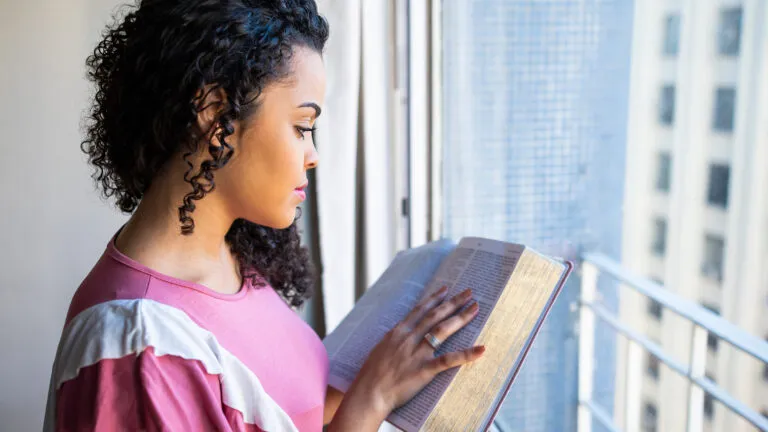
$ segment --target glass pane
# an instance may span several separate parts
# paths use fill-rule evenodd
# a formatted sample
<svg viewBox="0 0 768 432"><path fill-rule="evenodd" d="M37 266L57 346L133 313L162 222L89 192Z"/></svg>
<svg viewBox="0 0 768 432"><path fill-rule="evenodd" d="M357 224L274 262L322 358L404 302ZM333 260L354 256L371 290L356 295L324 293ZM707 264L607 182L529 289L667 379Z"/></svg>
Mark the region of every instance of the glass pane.
<svg viewBox="0 0 768 432"><path fill-rule="evenodd" d="M718 165L710 165L709 175L708 196L708 203L715 206L726 208L728 204L728 195L730 175L730 167L726 165Z"/></svg>
<svg viewBox="0 0 768 432"><path fill-rule="evenodd" d="M674 122L675 104L675 87L672 85L666 85L661 88L661 92L659 106L659 120L662 125L670 125Z"/></svg>
<svg viewBox="0 0 768 432"><path fill-rule="evenodd" d="M665 29L663 53L670 56L678 54L679 48L680 26L680 18L679 14L674 14L666 17L665 24Z"/></svg>
<svg viewBox="0 0 768 432"><path fill-rule="evenodd" d="M644 407L642 421L641 419L642 430L645 432L656 432L657 430L658 413L656 405L650 402L646 402Z"/></svg>
<svg viewBox="0 0 768 432"><path fill-rule="evenodd" d="M671 178L671 157L669 153L661 153L658 158L658 168L656 184L657 190L665 192L669 192L670 188Z"/></svg>
<svg viewBox="0 0 768 432"><path fill-rule="evenodd" d="M452 238L475 234L528 244L544 252L577 257L583 252L602 252L624 271L665 280L667 289L688 307L702 303L716 312L723 307L723 318L761 337L768 331L756 317L765 316L766 286L761 282L742 286L741 280L762 281L768 255L763 244L768 237L768 211L763 197L768 195L768 181L762 181L768 143L760 113L768 112L765 91L768 16L758 2L718 1L545 0L443 0L442 5L442 112L443 232ZM578 286L570 285L550 317L498 419L503 431L571 431L575 429L577 350L573 329L578 316L566 307L577 300ZM601 276L598 286L600 300L608 310L619 311L617 318L659 344L666 354L684 363L690 359L690 323L656 301ZM666 371L653 381L653 359L630 370L644 370L641 395L635 395L642 423L630 426L646 430L684 430L688 379ZM614 401L625 400L616 362L621 361L614 332L597 327L593 401L624 425L621 411L614 412ZM746 367L728 352L733 346L709 328L707 369L742 368L751 372L743 379L763 383L761 367ZM731 431L737 423L715 408L713 424ZM759 413L764 400L745 396L742 402ZM744 387L744 382L723 379L722 386ZM738 311L752 307L762 308L745 314ZM747 223L760 226L754 233Z"/></svg>
<svg viewBox="0 0 768 432"><path fill-rule="evenodd" d="M654 222L654 234L652 248L653 251L656 255L663 256L666 250L666 246L667 226L666 220L661 218L657 218Z"/></svg>
<svg viewBox="0 0 768 432"><path fill-rule="evenodd" d="M718 50L721 55L734 56L739 55L741 34L742 14L742 7L735 8L723 9L720 13L720 19L718 33Z"/></svg>
<svg viewBox="0 0 768 432"><path fill-rule="evenodd" d="M736 99L736 92L734 88L716 88L714 107L713 128L718 131L725 132L729 132L733 130L734 124L734 115Z"/></svg>
<svg viewBox="0 0 768 432"><path fill-rule="evenodd" d="M711 278L718 281L722 281L723 267L724 243L724 239L721 237L713 235L707 235L705 240L704 261L702 264L702 274L707 277Z"/></svg>
<svg viewBox="0 0 768 432"><path fill-rule="evenodd" d="M443 114L443 233L450 238L476 234L526 244L546 253L572 257L585 245L618 258L620 251L623 189L633 2L628 0L590 0L582 3L571 0L451 0L442 2ZM504 431L548 432L574 430L576 415L576 345L569 306L578 293L578 279L573 277L542 329L496 421ZM595 398L610 413L614 402L615 333L602 324L596 332L596 343L602 348L596 361ZM617 308L615 282L606 279L599 286L606 308Z"/></svg>

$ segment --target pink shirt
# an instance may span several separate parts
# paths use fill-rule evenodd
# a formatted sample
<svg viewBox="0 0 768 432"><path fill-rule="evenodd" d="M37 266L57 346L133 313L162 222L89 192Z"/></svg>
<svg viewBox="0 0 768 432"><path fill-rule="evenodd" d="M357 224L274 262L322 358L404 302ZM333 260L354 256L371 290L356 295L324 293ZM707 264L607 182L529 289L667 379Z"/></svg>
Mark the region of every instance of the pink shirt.
<svg viewBox="0 0 768 432"><path fill-rule="evenodd" d="M219 294L201 285L169 277L149 269L119 252L111 241L103 255L73 297L53 367L45 421L45 431L118 430L227 431L322 431L323 408L327 383L328 359L324 346L312 329L298 317L272 288L247 285L235 295Z"/></svg>

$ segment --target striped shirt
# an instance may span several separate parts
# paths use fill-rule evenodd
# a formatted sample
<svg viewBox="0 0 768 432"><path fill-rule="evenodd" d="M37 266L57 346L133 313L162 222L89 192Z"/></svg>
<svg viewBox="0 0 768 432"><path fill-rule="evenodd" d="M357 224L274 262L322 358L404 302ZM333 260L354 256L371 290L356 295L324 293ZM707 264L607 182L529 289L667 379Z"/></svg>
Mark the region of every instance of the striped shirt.
<svg viewBox="0 0 768 432"><path fill-rule="evenodd" d="M321 341L310 327L295 314L271 287L258 288L247 284L235 295L223 295L198 284L187 282L158 273L125 256L114 247L114 237L100 259L75 293L70 306L53 366L44 426L44 431L119 430L222 431L321 431L328 370L328 356Z"/></svg>

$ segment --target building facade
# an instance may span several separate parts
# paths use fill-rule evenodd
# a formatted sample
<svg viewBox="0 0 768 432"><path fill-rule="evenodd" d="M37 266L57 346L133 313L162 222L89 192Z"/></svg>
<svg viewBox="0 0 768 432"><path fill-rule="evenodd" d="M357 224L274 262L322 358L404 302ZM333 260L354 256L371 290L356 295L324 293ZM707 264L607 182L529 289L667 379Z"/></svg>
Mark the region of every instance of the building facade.
<svg viewBox="0 0 768 432"><path fill-rule="evenodd" d="M768 337L768 198L768 8L764 0L645 0L636 2L630 104L622 255L625 266L700 304L759 337ZM620 343L617 404L640 403L641 431L685 431L688 383L649 354L643 360L642 395L626 395L622 390L626 368L627 356ZM737 399L768 416L768 367L709 335L706 374ZM621 297L621 318L657 342L676 359L687 364L690 354L692 325L652 302L629 295ZM704 403L705 431L751 431L755 429L706 395Z"/></svg>

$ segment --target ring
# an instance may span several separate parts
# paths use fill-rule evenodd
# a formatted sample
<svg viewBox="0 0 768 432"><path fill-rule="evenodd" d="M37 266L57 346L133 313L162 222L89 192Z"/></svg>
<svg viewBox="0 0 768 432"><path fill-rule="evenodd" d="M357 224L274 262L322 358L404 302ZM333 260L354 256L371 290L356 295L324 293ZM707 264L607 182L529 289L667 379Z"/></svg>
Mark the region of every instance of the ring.
<svg viewBox="0 0 768 432"><path fill-rule="evenodd" d="M424 340L436 351L438 350L442 342L436 337L432 334L428 332L424 336Z"/></svg>

